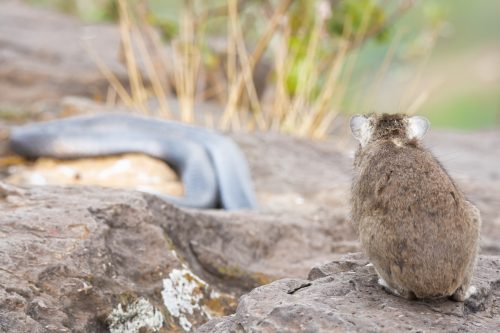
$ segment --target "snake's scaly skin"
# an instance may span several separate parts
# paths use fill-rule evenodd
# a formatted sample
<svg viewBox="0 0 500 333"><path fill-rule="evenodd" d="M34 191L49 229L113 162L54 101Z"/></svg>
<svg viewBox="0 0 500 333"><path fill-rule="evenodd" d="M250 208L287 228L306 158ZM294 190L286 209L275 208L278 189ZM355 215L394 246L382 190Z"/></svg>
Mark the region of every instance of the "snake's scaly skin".
<svg viewBox="0 0 500 333"><path fill-rule="evenodd" d="M12 128L10 136L10 147L13 152L31 158L44 156L62 159L89 157L127 153L143 153L163 160L174 168L180 174L185 190L185 196L181 198L160 195L166 200L185 207L198 208L223 208L228 210L243 209L253 209L257 207L248 166L243 154L232 140L211 130L176 122L155 119L124 113L102 113L96 115L82 116L30 124Z"/></svg>

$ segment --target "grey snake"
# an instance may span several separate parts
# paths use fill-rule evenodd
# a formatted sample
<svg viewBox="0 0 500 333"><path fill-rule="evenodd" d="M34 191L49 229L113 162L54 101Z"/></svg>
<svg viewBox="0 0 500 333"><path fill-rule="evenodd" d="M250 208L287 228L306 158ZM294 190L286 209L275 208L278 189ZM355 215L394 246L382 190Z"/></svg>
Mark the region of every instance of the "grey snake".
<svg viewBox="0 0 500 333"><path fill-rule="evenodd" d="M69 159L129 153L142 153L163 160L175 169L180 176L184 186L185 197L161 195L163 199L181 206L193 208L221 208L229 210L242 209L255 209L257 206L249 169L245 157L238 147L231 139L211 130L178 122L155 119L126 113L103 113L95 115L80 116L37 123L33 123L11 128L9 143L11 151L28 158L49 157L61 159Z"/></svg>

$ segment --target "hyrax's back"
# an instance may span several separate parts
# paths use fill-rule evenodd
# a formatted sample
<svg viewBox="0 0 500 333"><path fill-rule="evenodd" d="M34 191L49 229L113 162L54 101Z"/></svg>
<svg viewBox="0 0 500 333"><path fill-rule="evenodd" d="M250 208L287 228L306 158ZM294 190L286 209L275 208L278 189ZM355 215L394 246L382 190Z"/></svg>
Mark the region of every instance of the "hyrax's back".
<svg viewBox="0 0 500 333"><path fill-rule="evenodd" d="M352 190L352 219L358 227L360 238L364 249L382 279L395 292L408 297L414 295L419 298L446 296L459 292L455 298L463 300L469 284L476 256L480 220L477 210L467 201L435 158L417 142L427 129L427 122L422 118L410 118L399 115L379 115L357 120L363 123L359 132L355 132L357 124L354 124L353 132L360 139L361 145L356 155L355 164L356 173Z"/></svg>

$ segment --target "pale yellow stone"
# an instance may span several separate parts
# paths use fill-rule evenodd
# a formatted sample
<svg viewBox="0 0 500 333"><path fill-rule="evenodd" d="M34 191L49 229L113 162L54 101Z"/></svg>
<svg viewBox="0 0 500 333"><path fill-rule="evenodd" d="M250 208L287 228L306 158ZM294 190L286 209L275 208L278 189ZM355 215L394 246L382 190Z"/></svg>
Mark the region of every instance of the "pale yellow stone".
<svg viewBox="0 0 500 333"><path fill-rule="evenodd" d="M11 167L11 175L5 181L15 184L40 185L50 184L55 185L94 185L108 187L134 189L150 192L155 192L178 196L183 196L183 187L176 173L163 161L140 154L123 154L125 155L69 160L60 160L49 158L40 158L31 165L16 165Z"/></svg>

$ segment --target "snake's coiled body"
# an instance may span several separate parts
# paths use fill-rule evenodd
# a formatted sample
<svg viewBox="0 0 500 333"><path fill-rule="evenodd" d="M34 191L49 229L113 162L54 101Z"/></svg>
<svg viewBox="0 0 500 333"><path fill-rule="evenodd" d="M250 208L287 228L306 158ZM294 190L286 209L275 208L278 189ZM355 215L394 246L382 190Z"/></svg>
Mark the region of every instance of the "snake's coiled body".
<svg viewBox="0 0 500 333"><path fill-rule="evenodd" d="M25 125L13 128L10 135L10 147L12 151L23 156L34 158L43 156L64 159L101 156L128 153L143 153L163 160L170 165L180 174L185 190L185 196L181 198L163 195L164 199L182 206L196 208L252 209L257 207L248 166L243 154L232 140L215 132L203 128L175 122L155 119L123 113L108 113L96 115L83 116Z"/></svg>

